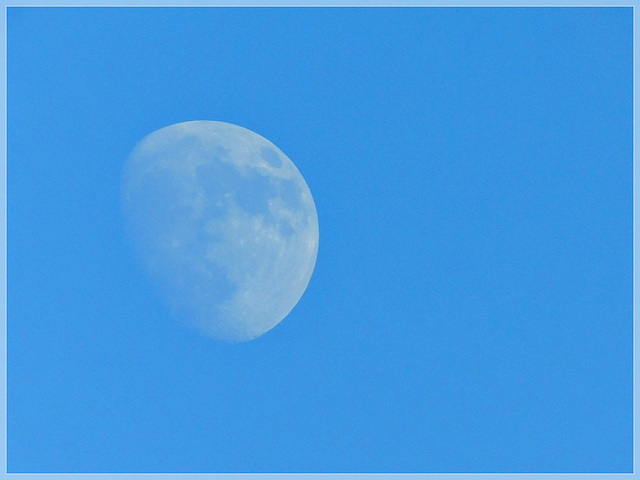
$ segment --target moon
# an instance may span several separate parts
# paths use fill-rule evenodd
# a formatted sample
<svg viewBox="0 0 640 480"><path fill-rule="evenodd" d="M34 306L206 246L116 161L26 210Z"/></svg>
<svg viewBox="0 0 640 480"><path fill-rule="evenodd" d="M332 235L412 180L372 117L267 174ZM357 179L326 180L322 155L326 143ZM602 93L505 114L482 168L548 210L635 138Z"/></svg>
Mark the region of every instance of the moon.
<svg viewBox="0 0 640 480"><path fill-rule="evenodd" d="M246 128L218 121L191 121L171 125L153 132L139 142L128 157L122 173L122 204L126 227L143 262L177 318L200 332L222 341L241 342L255 339L273 328L289 314L305 292L313 272L318 252L319 230L317 212L309 187L292 161L270 141Z"/></svg>

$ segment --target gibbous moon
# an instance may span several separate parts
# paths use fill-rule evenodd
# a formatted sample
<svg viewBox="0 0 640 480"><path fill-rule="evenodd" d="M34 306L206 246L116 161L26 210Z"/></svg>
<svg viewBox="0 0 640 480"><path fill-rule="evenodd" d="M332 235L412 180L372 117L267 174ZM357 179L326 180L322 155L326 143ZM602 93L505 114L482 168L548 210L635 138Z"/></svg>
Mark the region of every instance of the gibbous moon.
<svg viewBox="0 0 640 480"><path fill-rule="evenodd" d="M216 121L193 121L171 125L151 133L137 144L125 164L122 180L122 203L127 226L144 263L164 294L177 317L204 333L218 339L231 342L252 340L270 330L288 315L302 296L310 280L317 257L319 232L316 208L309 188L293 162L273 144L261 136L240 126Z"/></svg>

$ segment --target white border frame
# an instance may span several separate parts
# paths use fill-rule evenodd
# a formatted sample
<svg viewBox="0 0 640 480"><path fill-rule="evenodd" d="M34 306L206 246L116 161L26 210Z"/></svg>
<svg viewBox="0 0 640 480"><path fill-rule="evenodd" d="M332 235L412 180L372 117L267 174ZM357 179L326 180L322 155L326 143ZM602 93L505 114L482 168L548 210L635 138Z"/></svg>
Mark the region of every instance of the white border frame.
<svg viewBox="0 0 640 480"><path fill-rule="evenodd" d="M7 4L0 0L3 10L0 26L4 32L3 64L2 78L4 85L4 96L1 101L4 112L2 119L0 145L4 152L3 165L4 176L0 186L1 210L4 235L0 236L0 268L4 273L3 282L4 288L0 289L0 325L4 334L4 342L0 343L0 359L4 360L3 378L0 384L0 396L5 410L0 423L5 435L0 437L3 455L0 464L0 476L7 478L58 480L65 477L89 477L93 479L133 479L138 480L142 477L154 478L160 476L164 479L174 477L181 480L202 480L203 476L215 478L247 479L283 477L317 480L335 476L346 476L350 479L374 479L387 480L394 477L405 479L421 478L449 480L456 479L471 479L475 477L497 477L503 480L525 477L529 479L583 479L587 477L636 477L636 460L637 456L636 429L638 421L636 399L640 387L636 381L636 321L637 317L636 286L637 261L636 256L636 214L640 201L636 195L636 182L639 166L636 160L636 139L639 132L635 122L637 101L635 88L637 75L636 67L638 53L636 49L637 18L635 9L636 3L603 2L599 1L556 4L551 2L541 3L525 0L519 4L497 1L491 4L483 4L479 1L466 3L430 4L422 0L404 0L402 4L390 4L389 0L340 2L322 3L310 0L289 3L284 0L242 0L235 3L212 0L201 0L183 5L177 4L170 0L158 0L152 4L150 0L133 0L128 4L112 2L90 4L79 0L58 4L53 0L40 0L22 3L18 1ZM250 473L236 474L214 473L182 474L177 473L95 474L88 473L24 474L7 474L7 408L6 404L7 378L7 175L7 13L8 7L213 7L234 8L273 7L362 7L367 8L390 7L541 7L631 7L633 18L633 351L633 453L633 473L572 474L496 473L409 473L369 474L330 473L321 474L279 473Z"/></svg>

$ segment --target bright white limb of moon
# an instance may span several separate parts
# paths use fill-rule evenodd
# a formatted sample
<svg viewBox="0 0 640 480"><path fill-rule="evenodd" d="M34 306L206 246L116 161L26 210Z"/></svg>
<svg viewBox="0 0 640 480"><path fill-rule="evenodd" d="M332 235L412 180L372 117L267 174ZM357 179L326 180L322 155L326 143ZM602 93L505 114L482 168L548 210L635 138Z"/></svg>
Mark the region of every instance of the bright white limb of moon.
<svg viewBox="0 0 640 480"><path fill-rule="evenodd" d="M280 322L296 305L308 285L316 262L319 232L316 209L308 186L291 160L272 143L247 129L227 123L210 121L196 121L174 124L151 133L134 148L125 166L122 182L123 209L132 237L150 273L161 287L177 315L204 333L225 341L247 341L262 335Z"/></svg>

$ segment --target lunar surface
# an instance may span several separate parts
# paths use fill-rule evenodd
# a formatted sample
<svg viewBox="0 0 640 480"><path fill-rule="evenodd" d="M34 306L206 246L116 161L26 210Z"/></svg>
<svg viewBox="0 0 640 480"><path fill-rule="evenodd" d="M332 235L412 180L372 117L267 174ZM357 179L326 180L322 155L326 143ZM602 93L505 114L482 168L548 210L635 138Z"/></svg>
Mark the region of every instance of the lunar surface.
<svg viewBox="0 0 640 480"><path fill-rule="evenodd" d="M224 341L235 342L252 340L270 330L288 315L302 296L310 280L317 257L319 234L317 214L311 193L301 174L289 158L273 144L254 132L232 124L212 121L195 121L171 125L151 133L136 145L125 165L122 180L122 201L127 227L145 265L163 293L177 318L206 334Z"/></svg>

